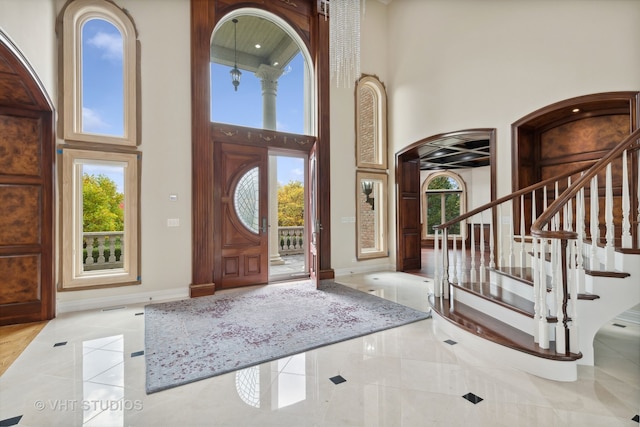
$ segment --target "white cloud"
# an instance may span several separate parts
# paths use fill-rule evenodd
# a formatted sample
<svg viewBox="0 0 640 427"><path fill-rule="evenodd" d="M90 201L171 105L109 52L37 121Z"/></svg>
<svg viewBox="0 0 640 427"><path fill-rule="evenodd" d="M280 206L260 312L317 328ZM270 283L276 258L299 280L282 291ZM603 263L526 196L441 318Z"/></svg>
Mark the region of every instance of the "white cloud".
<svg viewBox="0 0 640 427"><path fill-rule="evenodd" d="M87 41L88 45L92 46L103 51L102 54L102 58L112 60L122 60L123 50L123 42L120 34L111 34L102 32L98 32L91 38Z"/></svg>
<svg viewBox="0 0 640 427"><path fill-rule="evenodd" d="M299 168L295 168L290 171L290 175L293 177L303 177L304 173L304 170Z"/></svg>
<svg viewBox="0 0 640 427"><path fill-rule="evenodd" d="M82 127L84 132L95 132L106 129L110 126L106 123L103 119L97 112L89 108L83 107L82 112Z"/></svg>

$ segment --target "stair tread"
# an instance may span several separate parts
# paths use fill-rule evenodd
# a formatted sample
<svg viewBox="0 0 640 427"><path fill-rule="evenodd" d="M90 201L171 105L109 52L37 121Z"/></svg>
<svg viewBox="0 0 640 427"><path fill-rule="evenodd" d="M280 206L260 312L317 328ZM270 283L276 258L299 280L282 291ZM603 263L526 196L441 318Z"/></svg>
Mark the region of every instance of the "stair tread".
<svg viewBox="0 0 640 427"><path fill-rule="evenodd" d="M582 354L564 353L557 353L555 349L555 342L551 341L549 349L544 349L534 342L534 337L499 320L457 301L452 309L448 299L430 296L429 300L434 311L447 320L476 335L501 345L529 354L549 359L571 361L581 358Z"/></svg>

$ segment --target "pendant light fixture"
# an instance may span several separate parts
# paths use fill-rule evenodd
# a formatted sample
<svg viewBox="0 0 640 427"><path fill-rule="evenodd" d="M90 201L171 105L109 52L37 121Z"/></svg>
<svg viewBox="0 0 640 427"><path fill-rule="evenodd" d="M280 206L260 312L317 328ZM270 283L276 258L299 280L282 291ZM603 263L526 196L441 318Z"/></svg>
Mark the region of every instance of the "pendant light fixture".
<svg viewBox="0 0 640 427"><path fill-rule="evenodd" d="M238 19L233 18L232 22L234 23L234 67L230 72L235 92L240 84L240 78L242 73L240 71L237 67L237 27Z"/></svg>

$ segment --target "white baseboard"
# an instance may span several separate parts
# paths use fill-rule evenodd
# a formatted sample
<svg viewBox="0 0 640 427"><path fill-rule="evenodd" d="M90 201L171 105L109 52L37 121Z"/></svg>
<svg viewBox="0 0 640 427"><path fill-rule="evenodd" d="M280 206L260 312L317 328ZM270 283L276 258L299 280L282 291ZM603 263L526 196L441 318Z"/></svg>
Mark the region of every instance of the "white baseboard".
<svg viewBox="0 0 640 427"><path fill-rule="evenodd" d="M152 291L130 294L101 297L70 301L57 301L56 308L57 314L103 308L148 302L158 302L177 299L182 299L189 298L189 287L175 288L159 291Z"/></svg>
<svg viewBox="0 0 640 427"><path fill-rule="evenodd" d="M346 276L354 274L374 272L381 271L395 271L395 267L388 263L382 264L373 264L358 266L354 266L346 268L334 269L334 273L336 277L342 276Z"/></svg>

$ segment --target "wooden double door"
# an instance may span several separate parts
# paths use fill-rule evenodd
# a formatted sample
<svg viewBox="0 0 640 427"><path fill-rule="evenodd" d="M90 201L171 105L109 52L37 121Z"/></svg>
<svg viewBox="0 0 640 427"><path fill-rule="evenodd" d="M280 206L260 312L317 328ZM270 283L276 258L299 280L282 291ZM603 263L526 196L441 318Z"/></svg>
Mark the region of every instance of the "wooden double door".
<svg viewBox="0 0 640 427"><path fill-rule="evenodd" d="M278 224L269 224L269 148L222 142L216 142L214 149L215 166L214 171L214 281L218 290L251 285L263 284L269 281L269 246L270 227L278 227ZM307 223L305 235L311 236L306 243L310 259L309 273L312 278L317 280L319 232L315 229L320 226L317 217L317 187L315 150L312 150L309 160L309 187L307 203L310 213Z"/></svg>

